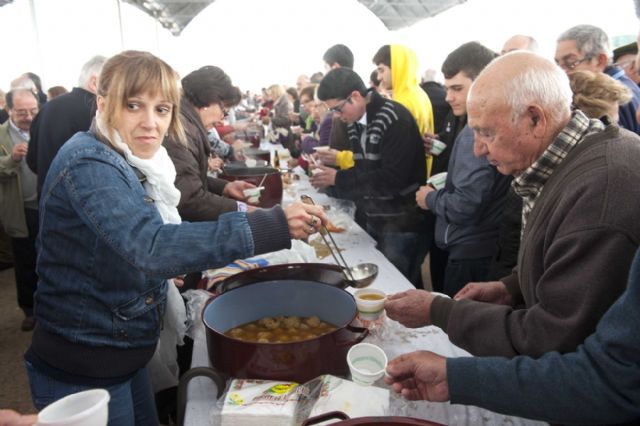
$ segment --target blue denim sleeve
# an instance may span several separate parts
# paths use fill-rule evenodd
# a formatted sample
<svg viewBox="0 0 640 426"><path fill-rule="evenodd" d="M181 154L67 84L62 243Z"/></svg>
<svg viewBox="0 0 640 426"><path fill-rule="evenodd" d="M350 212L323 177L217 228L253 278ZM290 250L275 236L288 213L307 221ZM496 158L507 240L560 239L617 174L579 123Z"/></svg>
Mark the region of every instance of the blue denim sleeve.
<svg viewBox="0 0 640 426"><path fill-rule="evenodd" d="M201 270L222 266L236 259L249 257L254 254L254 241L245 213L230 213L221 216L217 222L183 223L179 225L164 224L153 202L147 196L132 170L108 161L87 157L78 159L66 169L61 181L69 203L85 225L125 261L146 274L169 278L188 271Z"/></svg>
<svg viewBox="0 0 640 426"><path fill-rule="evenodd" d="M640 298L640 256L637 252L632 268L627 291L614 303L601 320L595 332L574 353L562 354L555 352L549 353L538 359L522 356L510 360L496 357L478 358L456 358L447 360L447 374L452 403L472 405L507 414L565 424L603 424L629 422L640 418L640 367L637 361L640 350L640 335L637 331L637 325L640 321L640 310L637 305Z"/></svg>

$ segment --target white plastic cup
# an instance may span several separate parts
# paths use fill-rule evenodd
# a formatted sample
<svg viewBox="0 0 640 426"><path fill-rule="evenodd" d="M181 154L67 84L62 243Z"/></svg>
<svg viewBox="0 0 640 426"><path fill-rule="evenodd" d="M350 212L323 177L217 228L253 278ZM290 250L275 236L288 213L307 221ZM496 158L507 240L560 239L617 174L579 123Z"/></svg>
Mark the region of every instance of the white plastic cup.
<svg viewBox="0 0 640 426"><path fill-rule="evenodd" d="M427 184L431 184L434 188L438 190L444 188L445 186L447 176L447 172L443 172L432 176L427 180Z"/></svg>
<svg viewBox="0 0 640 426"><path fill-rule="evenodd" d="M249 203L255 204L258 203L260 198L261 192L263 188L261 187L256 187L254 188L248 188L243 190L243 193Z"/></svg>
<svg viewBox="0 0 640 426"><path fill-rule="evenodd" d="M109 392L103 389L93 389L69 395L51 404L43 409L38 415L36 426L106 426L108 422L108 403L110 399Z"/></svg>
<svg viewBox="0 0 640 426"><path fill-rule="evenodd" d="M368 343L360 343L352 346L347 355L347 360L352 379L355 383L366 386L371 385L378 380L384 375L388 361L387 356L381 348L375 345Z"/></svg>
<svg viewBox="0 0 640 426"><path fill-rule="evenodd" d="M436 139L432 139L432 146L430 152L432 154L436 156L440 155L446 148L448 146L443 142L441 141Z"/></svg>
<svg viewBox="0 0 640 426"><path fill-rule="evenodd" d="M358 290L354 293L359 319L366 321L375 321L381 316L384 311L384 304L387 298L385 293L381 290L368 288Z"/></svg>

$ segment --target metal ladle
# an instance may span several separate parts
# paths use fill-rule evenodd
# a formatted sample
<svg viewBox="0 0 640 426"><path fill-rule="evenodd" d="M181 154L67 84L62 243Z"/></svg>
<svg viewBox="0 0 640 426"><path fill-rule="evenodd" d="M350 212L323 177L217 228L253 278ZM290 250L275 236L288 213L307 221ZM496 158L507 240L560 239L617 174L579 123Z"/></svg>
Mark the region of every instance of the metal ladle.
<svg viewBox="0 0 640 426"><path fill-rule="evenodd" d="M337 265L343 268L343 273L346 283L350 286L356 288L363 288L367 287L374 281L378 274L378 266L372 263L364 263L349 267L342 255L340 250L327 227L323 223L322 228L324 232L320 233L323 240L327 246ZM304 204L315 205L313 199L307 195L301 195L301 200ZM325 237L325 233L329 238L329 240ZM330 240L332 244L329 243Z"/></svg>

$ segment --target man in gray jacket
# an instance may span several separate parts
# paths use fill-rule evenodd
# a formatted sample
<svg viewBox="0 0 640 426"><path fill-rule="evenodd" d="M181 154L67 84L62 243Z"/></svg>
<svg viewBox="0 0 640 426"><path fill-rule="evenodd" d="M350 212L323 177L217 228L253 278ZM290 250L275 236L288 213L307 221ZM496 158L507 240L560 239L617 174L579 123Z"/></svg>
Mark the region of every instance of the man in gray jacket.
<svg viewBox="0 0 640 426"><path fill-rule="evenodd" d="M485 157L474 156L474 138L472 130L466 125L456 139L449 162L447 178L444 188L437 190L431 185L422 186L416 193L416 201L421 208L433 211L436 216L435 241L439 247L449 252L444 281L444 292L452 297L469 282L487 280L492 258L496 253L500 222L505 198L511 178L500 174ZM464 44L449 54L442 66L447 94L446 101L451 105L453 113L459 118L467 115L466 107L467 95L473 81L486 65L498 55L475 41Z"/></svg>

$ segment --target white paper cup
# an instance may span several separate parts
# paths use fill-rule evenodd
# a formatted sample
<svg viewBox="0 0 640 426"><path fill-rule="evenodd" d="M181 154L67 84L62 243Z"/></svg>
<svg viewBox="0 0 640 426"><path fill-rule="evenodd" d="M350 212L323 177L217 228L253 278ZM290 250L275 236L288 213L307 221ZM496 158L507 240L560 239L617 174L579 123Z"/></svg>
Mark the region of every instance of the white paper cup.
<svg viewBox="0 0 640 426"><path fill-rule="evenodd" d="M447 172L443 172L432 176L427 180L427 184L431 184L434 188L438 190L444 188L446 181L447 176Z"/></svg>
<svg viewBox="0 0 640 426"><path fill-rule="evenodd" d="M360 343L352 346L347 355L347 360L353 382L367 386L372 384L382 377L385 373L386 368L388 361L387 356L381 348L375 345L368 343Z"/></svg>
<svg viewBox="0 0 640 426"><path fill-rule="evenodd" d="M260 197L262 189L261 187L256 187L254 188L248 188L243 190L243 193L249 203L255 204L255 203L259 202Z"/></svg>
<svg viewBox="0 0 640 426"><path fill-rule="evenodd" d="M93 389L69 395L51 404L43 409L38 415L37 426L106 426L108 422L108 403L110 399L109 392L103 389Z"/></svg>
<svg viewBox="0 0 640 426"><path fill-rule="evenodd" d="M432 139L432 146L430 152L431 154L435 155L439 155L446 149L447 145L443 142L436 139Z"/></svg>
<svg viewBox="0 0 640 426"><path fill-rule="evenodd" d="M386 295L382 290L368 288L358 290L354 293L359 319L366 321L373 321L379 318L384 311L384 304L386 300Z"/></svg>

